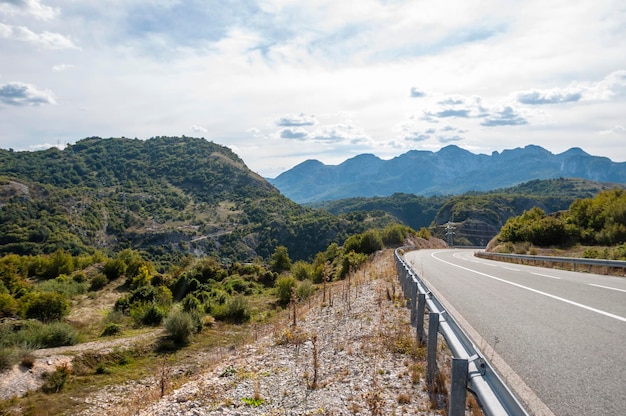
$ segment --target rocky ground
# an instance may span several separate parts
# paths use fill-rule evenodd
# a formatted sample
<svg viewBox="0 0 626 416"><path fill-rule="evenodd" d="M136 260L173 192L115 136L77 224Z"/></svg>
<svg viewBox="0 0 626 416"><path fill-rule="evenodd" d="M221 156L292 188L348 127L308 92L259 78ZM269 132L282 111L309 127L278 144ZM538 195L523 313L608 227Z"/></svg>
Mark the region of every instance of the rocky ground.
<svg viewBox="0 0 626 416"><path fill-rule="evenodd" d="M298 305L294 324L293 309L272 325L256 329L249 343L235 348L223 348L199 353L193 365L163 366L162 371L147 379L108 387L81 399L86 405L81 415L386 415L420 415L445 414L448 357L443 346L440 356L442 375L438 381L439 394L428 395L425 383L425 349L415 343L415 330L410 324L410 311L405 307L399 290L391 251L380 254L365 270L361 270L349 279L329 287L325 297L321 290L308 302Z"/></svg>

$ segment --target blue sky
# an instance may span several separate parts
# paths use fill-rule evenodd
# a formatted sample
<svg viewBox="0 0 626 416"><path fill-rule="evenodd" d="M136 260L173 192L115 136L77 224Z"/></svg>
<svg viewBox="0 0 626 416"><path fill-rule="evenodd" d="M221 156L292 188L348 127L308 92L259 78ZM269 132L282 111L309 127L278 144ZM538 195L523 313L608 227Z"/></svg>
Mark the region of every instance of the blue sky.
<svg viewBox="0 0 626 416"><path fill-rule="evenodd" d="M200 136L232 148L250 168L270 178L309 158L333 165L364 152L388 159L413 149L435 151L451 143L478 154L537 144L556 154L577 146L592 154L626 162L626 5L623 1L467 0L366 0L350 1L262 0L254 1L100 0L0 0L0 148L35 150L74 142L88 136L146 138L162 135Z"/></svg>

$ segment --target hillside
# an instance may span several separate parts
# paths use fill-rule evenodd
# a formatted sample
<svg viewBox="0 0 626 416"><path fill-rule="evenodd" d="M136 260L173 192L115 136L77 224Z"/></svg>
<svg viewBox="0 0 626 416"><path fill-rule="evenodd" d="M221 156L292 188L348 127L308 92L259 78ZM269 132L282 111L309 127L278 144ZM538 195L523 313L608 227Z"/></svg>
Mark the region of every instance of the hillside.
<svg viewBox="0 0 626 416"><path fill-rule="evenodd" d="M582 246L599 248L588 248L582 253L582 257L598 257L618 259L626 259L626 199L626 191L622 189L613 189L601 192L593 197L577 200L566 210L550 214L537 207L520 215L509 218L496 237L489 243L489 250L520 252L521 246L524 253L532 247L563 247Z"/></svg>
<svg viewBox="0 0 626 416"><path fill-rule="evenodd" d="M362 231L363 225L340 219L325 212L302 207L284 197L264 179L247 168L243 161L228 148L202 139L186 137L158 137L148 140L91 137L80 141L61 150L54 148L36 152L17 152L0 150L0 253L33 254L50 253L62 248L74 254L100 249L116 251L125 248L141 249L154 258L173 260L188 254L208 254L233 260L251 261L258 256L267 258L277 245L285 245L293 259L304 259L326 249L329 243L342 241L349 233Z"/></svg>
<svg viewBox="0 0 626 416"><path fill-rule="evenodd" d="M576 199L592 197L604 190L615 188L624 188L623 185L601 183L580 179L559 178L546 180L535 180L508 188L499 189L488 192L474 192L453 196L422 196L398 193L388 197L350 198L342 200L313 203L307 205L325 209L336 215L359 212L363 214L368 212L372 215L377 212L386 212L416 230L422 227L430 228L432 233L440 238L446 239L446 226L448 222L453 223L455 234L450 243L461 245L475 245L484 246L497 234L509 218L520 215L526 210L538 207L548 213L567 209Z"/></svg>
<svg viewBox="0 0 626 416"><path fill-rule="evenodd" d="M340 164L331 166L310 160L300 164L269 181L285 195L296 202L303 203L359 197L389 196L395 193L407 193L426 196L460 194L470 191L489 191L494 189L511 187L532 180L564 177L585 179L597 182L626 183L626 163L616 163L607 158L589 155L579 148L573 148L560 154L554 154L538 146L531 145L488 155L472 153L450 144L437 152L413 150L390 160L383 160L373 155L359 155Z"/></svg>

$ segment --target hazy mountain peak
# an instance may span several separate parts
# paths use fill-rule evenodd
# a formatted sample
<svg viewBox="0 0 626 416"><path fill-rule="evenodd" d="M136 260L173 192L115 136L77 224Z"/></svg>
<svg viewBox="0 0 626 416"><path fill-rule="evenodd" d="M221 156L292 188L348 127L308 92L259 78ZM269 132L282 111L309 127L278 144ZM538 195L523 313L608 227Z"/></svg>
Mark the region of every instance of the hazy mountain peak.
<svg viewBox="0 0 626 416"><path fill-rule="evenodd" d="M441 195L458 194L470 191L486 191L508 187L536 179L549 179L562 177L581 178L602 182L626 183L626 163L615 163L604 157L591 156L579 148L573 148L557 156L540 146L532 145L492 153L491 155L474 154L453 144L444 147L437 152L412 150L389 160L383 160L372 154L358 155L336 166L316 165L307 173L302 164L295 169L285 172L270 182L289 198L299 203L364 196L388 196L396 192L421 195ZM568 156L577 156L575 160L567 161Z"/></svg>

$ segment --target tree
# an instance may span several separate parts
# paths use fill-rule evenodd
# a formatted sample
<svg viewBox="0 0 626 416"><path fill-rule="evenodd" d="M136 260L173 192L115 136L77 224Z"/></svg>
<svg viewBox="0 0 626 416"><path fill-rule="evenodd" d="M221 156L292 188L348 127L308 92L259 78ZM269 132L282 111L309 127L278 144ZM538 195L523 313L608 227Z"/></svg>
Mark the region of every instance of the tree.
<svg viewBox="0 0 626 416"><path fill-rule="evenodd" d="M285 271L289 271L291 268L291 261L289 257L287 248L284 246L278 246L275 250L271 257L270 265L270 269L275 272L279 273Z"/></svg>

